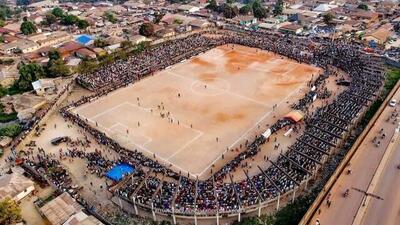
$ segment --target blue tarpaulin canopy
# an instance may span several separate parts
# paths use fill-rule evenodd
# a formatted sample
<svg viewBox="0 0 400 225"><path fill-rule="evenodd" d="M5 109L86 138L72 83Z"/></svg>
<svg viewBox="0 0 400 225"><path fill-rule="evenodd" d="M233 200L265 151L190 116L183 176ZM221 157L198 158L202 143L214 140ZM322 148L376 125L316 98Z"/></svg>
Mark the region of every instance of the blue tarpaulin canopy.
<svg viewBox="0 0 400 225"><path fill-rule="evenodd" d="M132 165L127 164L123 163L125 164L119 164L115 166L109 171L107 172L106 177L115 181L119 181L122 180L123 177L130 174L134 172L134 167L130 166Z"/></svg>

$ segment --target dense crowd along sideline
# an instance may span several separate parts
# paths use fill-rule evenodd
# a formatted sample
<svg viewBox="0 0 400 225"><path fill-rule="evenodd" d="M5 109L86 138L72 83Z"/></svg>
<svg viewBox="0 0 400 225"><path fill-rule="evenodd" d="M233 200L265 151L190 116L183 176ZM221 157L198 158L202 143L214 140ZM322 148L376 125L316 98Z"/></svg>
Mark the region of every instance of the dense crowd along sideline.
<svg viewBox="0 0 400 225"><path fill-rule="evenodd" d="M129 163L137 168L136 173L126 178L130 182L125 182L116 189L114 193L127 201L159 212L192 215L211 215L229 213L236 213L243 209L270 200L299 186L316 172L317 168L325 161L333 148L337 147L351 130L355 122L375 98L383 85L384 75L380 58L363 53L360 46L338 40L312 39L304 39L286 35L284 36L273 34L239 32L223 30L215 32L191 35L181 39L169 41L150 48L125 60L118 61L91 74L80 75L77 79L79 83L91 90L95 90L95 94L83 98L61 109L62 116L83 128L101 144L107 146L120 153L120 158L114 161L106 160L101 156L101 152L88 154L74 149L64 155L85 158L89 161L90 168L101 174L119 162ZM256 175L234 183L230 174L242 166L243 161L258 154L262 145L269 140L260 134L253 140L248 140L244 150L205 181L194 179L165 167L155 160L147 157L138 151L125 149L116 142L88 124L86 120L70 112L71 108L84 104L138 80L143 77L217 46L225 44L242 45L267 50L288 57L301 63L307 63L323 68L325 72L318 77L311 85L318 87L315 92L321 99L331 94L323 87L325 78L336 75L336 71L342 71L350 77L350 84L332 103L323 106L307 117L304 131L289 148L274 161L267 160L270 166L266 168L259 167L260 172ZM291 107L306 111L313 93L308 93ZM272 133L289 126L296 128L291 120L281 119L271 126Z"/></svg>

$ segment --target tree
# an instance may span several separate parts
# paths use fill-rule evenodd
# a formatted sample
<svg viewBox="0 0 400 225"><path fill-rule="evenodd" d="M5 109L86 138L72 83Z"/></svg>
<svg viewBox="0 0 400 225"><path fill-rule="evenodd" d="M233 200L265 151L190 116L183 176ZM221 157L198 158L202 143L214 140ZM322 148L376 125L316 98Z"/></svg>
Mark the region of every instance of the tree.
<svg viewBox="0 0 400 225"><path fill-rule="evenodd" d="M1 4L0 7L0 18L1 20L5 20L12 17L13 12L12 11L8 6Z"/></svg>
<svg viewBox="0 0 400 225"><path fill-rule="evenodd" d="M103 17L107 19L108 21L112 23L116 23L117 22L117 18L115 17L114 13L113 13L110 11L106 11L105 13L104 11Z"/></svg>
<svg viewBox="0 0 400 225"><path fill-rule="evenodd" d="M26 21L28 20L24 21L21 25L20 29L23 34L27 35L31 34L36 33L37 29L35 25L30 21Z"/></svg>
<svg viewBox="0 0 400 225"><path fill-rule="evenodd" d="M32 90L32 87L31 83L43 77L44 77L44 71L42 67L38 64L34 63L29 63L31 64L23 64L19 69L19 78L14 84L19 90L24 91Z"/></svg>
<svg viewBox="0 0 400 225"><path fill-rule="evenodd" d="M86 29L89 25L89 23L85 20L78 20L77 25L79 29Z"/></svg>
<svg viewBox="0 0 400 225"><path fill-rule="evenodd" d="M66 65L62 59L59 59L55 60L50 60L47 65L46 68L46 73L47 77L49 77L53 78L62 76L63 77L67 76L70 74L70 70L68 66Z"/></svg>
<svg viewBox="0 0 400 225"><path fill-rule="evenodd" d="M73 15L67 15L61 18L61 24L69 26L72 25L76 24L79 20L79 18L77 16Z"/></svg>
<svg viewBox="0 0 400 225"><path fill-rule="evenodd" d="M128 40L125 40L121 42L121 48L124 49L128 49L133 47L133 43L132 42Z"/></svg>
<svg viewBox="0 0 400 225"><path fill-rule="evenodd" d="M1 136L5 136L12 137L12 138L18 136L22 131L22 126L18 124L10 124L5 126L4 125L1 129L0 127L0 134ZM0 224L4 224L2 223L1 222L1 214L0 216ZM0 214L1 212L1 206L0 207ZM0 204L1 205L1 201Z"/></svg>
<svg viewBox="0 0 400 225"><path fill-rule="evenodd" d="M158 24L162 19L164 16L164 14L159 12L157 12L154 16L153 22L154 24Z"/></svg>
<svg viewBox="0 0 400 225"><path fill-rule="evenodd" d="M229 4L225 3L223 4L219 7L219 11L223 13L224 17L229 18L229 19L232 18L236 17L239 12L240 11L236 8L238 7L231 7ZM237 9L234 9L235 8Z"/></svg>
<svg viewBox="0 0 400 225"><path fill-rule="evenodd" d="M144 36L149 37L153 35L154 33L154 24L150 23L144 23L140 26L139 31L139 33Z"/></svg>
<svg viewBox="0 0 400 225"><path fill-rule="evenodd" d="M21 214L21 210L17 203L9 198L5 198L4 200L0 201L0 224L8 225L15 224L21 222L22 219Z"/></svg>
<svg viewBox="0 0 400 225"><path fill-rule="evenodd" d="M57 18L54 14L50 13L47 13L45 17L45 23L48 25L50 25L56 22L57 22Z"/></svg>
<svg viewBox="0 0 400 225"><path fill-rule="evenodd" d="M179 19L175 19L174 22L176 24L181 25L183 22L183 20Z"/></svg>
<svg viewBox="0 0 400 225"><path fill-rule="evenodd" d="M60 59L61 57L59 51L56 49L51 49L48 53L49 61L56 60Z"/></svg>
<svg viewBox="0 0 400 225"><path fill-rule="evenodd" d="M0 27L4 27L5 25L5 21L0 19Z"/></svg>
<svg viewBox="0 0 400 225"><path fill-rule="evenodd" d="M217 10L218 6L216 2L216 0L209 0L208 3L209 4L205 7L208 9L215 11Z"/></svg>
<svg viewBox="0 0 400 225"><path fill-rule="evenodd" d="M84 59L79 65L77 71L82 74L86 74L94 72L98 67L98 65L93 61Z"/></svg>
<svg viewBox="0 0 400 225"><path fill-rule="evenodd" d="M324 24L330 25L334 17L333 14L329 13L327 13L323 15L323 21L326 23Z"/></svg>
<svg viewBox="0 0 400 225"><path fill-rule="evenodd" d="M267 16L267 12L266 8L265 8L262 6L260 1L258 0L257 0L253 2L252 7L253 13L255 17L259 19L264 18Z"/></svg>
<svg viewBox="0 0 400 225"><path fill-rule="evenodd" d="M367 5L363 3L362 3L360 4L359 4L357 8L360 9L364 10L368 10L368 5Z"/></svg>
<svg viewBox="0 0 400 225"><path fill-rule="evenodd" d="M248 4L244 6L239 9L239 13L243 15L249 15L252 11L252 7Z"/></svg>
<svg viewBox="0 0 400 225"><path fill-rule="evenodd" d="M277 15L281 15L283 12L283 8L284 4L283 0L277 0L277 1L273 9L273 12L275 16Z"/></svg>
<svg viewBox="0 0 400 225"><path fill-rule="evenodd" d="M97 38L96 40L95 38L94 45L96 47L102 48L107 46L108 44L106 40L102 38Z"/></svg>
<svg viewBox="0 0 400 225"><path fill-rule="evenodd" d="M60 18L64 17L64 12L61 8L58 7L54 8L51 12L52 14L58 18Z"/></svg>

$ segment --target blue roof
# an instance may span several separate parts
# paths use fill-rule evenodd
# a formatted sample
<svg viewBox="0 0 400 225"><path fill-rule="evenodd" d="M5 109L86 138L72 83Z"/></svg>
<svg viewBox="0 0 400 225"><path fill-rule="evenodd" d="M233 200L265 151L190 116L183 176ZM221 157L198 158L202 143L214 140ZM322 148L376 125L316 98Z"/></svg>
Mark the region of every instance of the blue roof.
<svg viewBox="0 0 400 225"><path fill-rule="evenodd" d="M76 39L77 42L81 44L85 45L91 41L92 40L94 39L90 36L88 35L82 35L77 38Z"/></svg>
<svg viewBox="0 0 400 225"><path fill-rule="evenodd" d="M113 181L118 181L122 180L124 176L128 175L134 172L134 167L131 166L131 165L124 163L123 164L119 164L115 166L109 171L107 172L106 176L110 179L115 180Z"/></svg>

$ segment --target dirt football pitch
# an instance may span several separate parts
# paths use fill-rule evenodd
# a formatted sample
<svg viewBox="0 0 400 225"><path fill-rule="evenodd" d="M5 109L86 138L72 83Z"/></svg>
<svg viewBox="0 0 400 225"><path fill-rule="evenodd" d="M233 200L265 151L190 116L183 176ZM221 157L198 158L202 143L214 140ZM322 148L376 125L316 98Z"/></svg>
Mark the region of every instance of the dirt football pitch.
<svg viewBox="0 0 400 225"><path fill-rule="evenodd" d="M207 178L211 166L228 150L245 144L246 139L253 140L255 134L260 134L260 126L264 131L268 125L264 121L271 120L274 105L278 106L287 102L289 98L302 98L298 91L305 87L309 81L319 73L320 69L306 64L301 64L276 54L258 49L235 45L225 45L210 50L202 54L165 69L124 88L119 89L94 101L73 109L73 112L88 120L90 124L106 134L128 149L141 151L146 155L159 161L177 171L200 177ZM291 110L286 106L287 112Z"/></svg>

